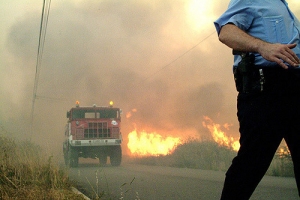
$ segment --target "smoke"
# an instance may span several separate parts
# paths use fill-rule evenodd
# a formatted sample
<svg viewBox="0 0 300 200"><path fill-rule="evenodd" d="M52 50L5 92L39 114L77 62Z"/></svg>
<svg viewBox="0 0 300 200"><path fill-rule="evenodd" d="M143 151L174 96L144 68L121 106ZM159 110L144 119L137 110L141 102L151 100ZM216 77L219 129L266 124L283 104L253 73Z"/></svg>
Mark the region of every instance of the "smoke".
<svg viewBox="0 0 300 200"><path fill-rule="evenodd" d="M179 130L184 134L186 129L195 129L200 136L205 136L209 132L202 127L203 116L207 116L218 121L236 124L235 109L235 101L236 95L231 71L232 59L228 48L218 42L212 21L209 25L196 30L186 22L186 8L188 1L179 0L151 1L137 1L103 0L101 1L69 1L53 2L50 13L35 106L34 119L34 135L29 134L31 107L40 18L40 13L35 11L27 13L13 23L8 31L5 43L5 52L4 68L6 75L1 74L0 91L4 94L1 98L1 109L0 124L20 138L30 138L45 145L50 149L61 149L64 133L64 127L67 121L65 112L74 106L76 100L80 101L81 105L108 105L110 99L114 101L116 107L121 107L124 113L137 109L128 120L123 114L122 130L124 139L135 127L142 129L163 130ZM210 8L212 16L218 16L226 9L228 2L214 3ZM201 42L197 47L189 51L194 45ZM198 20L206 20L205 15ZM185 56L179 57L188 51Z"/></svg>

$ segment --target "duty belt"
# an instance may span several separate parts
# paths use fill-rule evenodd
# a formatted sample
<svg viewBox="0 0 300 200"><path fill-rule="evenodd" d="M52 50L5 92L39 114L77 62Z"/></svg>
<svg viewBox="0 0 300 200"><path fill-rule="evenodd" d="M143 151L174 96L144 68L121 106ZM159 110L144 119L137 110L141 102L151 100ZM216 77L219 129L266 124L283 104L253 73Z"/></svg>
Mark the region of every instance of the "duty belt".
<svg viewBox="0 0 300 200"><path fill-rule="evenodd" d="M237 67L234 68L234 77L237 91L245 93L256 92L264 92L268 91L274 93L297 92L300 94L300 68L288 69L289 70L284 69L279 66L270 67L262 66L255 66L254 64L255 58L253 54L241 52L236 52L232 52L236 55L238 54L242 58Z"/></svg>
<svg viewBox="0 0 300 200"><path fill-rule="evenodd" d="M300 94L300 69L284 69L279 66L275 68L269 67L256 66L252 66L251 70L246 73L242 73L238 66L234 70L234 75L237 91L245 93L256 92L262 92L283 93L288 93L295 92Z"/></svg>

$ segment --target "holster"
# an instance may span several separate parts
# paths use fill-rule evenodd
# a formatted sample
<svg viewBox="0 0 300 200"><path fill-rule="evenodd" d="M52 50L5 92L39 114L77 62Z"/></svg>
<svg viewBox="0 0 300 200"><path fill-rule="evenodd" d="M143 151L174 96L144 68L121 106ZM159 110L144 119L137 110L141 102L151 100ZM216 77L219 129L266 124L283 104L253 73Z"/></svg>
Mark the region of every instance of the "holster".
<svg viewBox="0 0 300 200"><path fill-rule="evenodd" d="M255 68L254 64L255 58L253 54L245 53L241 53L240 55L242 58L237 67L234 68L234 78L236 86L237 91L240 92L247 93L256 91L258 92L263 90L262 83L263 85L262 78L263 78L260 73L259 69Z"/></svg>

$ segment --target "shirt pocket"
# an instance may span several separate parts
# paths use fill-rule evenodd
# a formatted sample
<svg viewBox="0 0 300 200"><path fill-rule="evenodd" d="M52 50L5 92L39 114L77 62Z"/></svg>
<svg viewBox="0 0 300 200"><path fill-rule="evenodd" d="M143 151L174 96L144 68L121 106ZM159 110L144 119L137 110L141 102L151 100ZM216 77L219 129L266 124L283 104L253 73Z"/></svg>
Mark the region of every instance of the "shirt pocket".
<svg viewBox="0 0 300 200"><path fill-rule="evenodd" d="M264 26L266 35L265 41L272 43L278 43L287 44L289 40L288 37L286 27L284 22L285 22L282 16L274 16L270 17L263 17Z"/></svg>

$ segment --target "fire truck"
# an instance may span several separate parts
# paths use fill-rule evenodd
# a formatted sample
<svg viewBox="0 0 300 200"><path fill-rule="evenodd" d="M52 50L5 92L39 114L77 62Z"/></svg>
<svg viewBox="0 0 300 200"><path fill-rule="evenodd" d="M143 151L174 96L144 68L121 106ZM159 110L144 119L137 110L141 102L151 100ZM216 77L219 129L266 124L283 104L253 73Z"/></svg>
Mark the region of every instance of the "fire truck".
<svg viewBox="0 0 300 200"><path fill-rule="evenodd" d="M104 106L98 107L97 105L80 107L78 100L76 103L76 107L71 108L67 113L68 122L65 128L65 136L66 138L63 144L63 151L65 164L70 167L78 167L78 162L80 157L87 158L99 159L100 165L106 165L108 161L108 156L110 159L110 164L113 166L118 166L121 164L122 156L122 151L121 147L122 137L120 130L122 109L113 107L113 102L111 101L109 106Z"/></svg>

